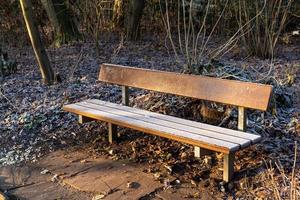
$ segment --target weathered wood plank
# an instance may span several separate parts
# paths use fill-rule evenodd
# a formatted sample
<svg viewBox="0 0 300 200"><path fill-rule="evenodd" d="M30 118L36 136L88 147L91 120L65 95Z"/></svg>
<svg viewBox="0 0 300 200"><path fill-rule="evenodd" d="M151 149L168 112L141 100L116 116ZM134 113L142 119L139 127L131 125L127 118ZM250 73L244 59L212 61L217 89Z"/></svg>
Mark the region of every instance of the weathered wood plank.
<svg viewBox="0 0 300 200"><path fill-rule="evenodd" d="M252 144L253 144L261 140L261 136L249 133L234 130L221 127L219 127L198 122L187 120L180 118L175 117L161 114L135 108L130 108L123 106L121 106L118 104L107 102L95 99L90 99L92 100L87 100L86 102L95 104L96 105L102 105L122 110L146 116L152 119L158 119L162 121L164 121L171 122L176 124L181 125L197 128L199 129L198 132L203 129L204 130L206 130L216 132L224 135L228 135L243 139L250 140Z"/></svg>
<svg viewBox="0 0 300 200"><path fill-rule="evenodd" d="M224 154L223 163L224 161L223 172L223 180L227 182L231 182L229 181L233 178L234 172L234 165L235 155L234 153L230 153L228 154Z"/></svg>
<svg viewBox="0 0 300 200"><path fill-rule="evenodd" d="M79 115L83 115L92 118L100 120L114 124L144 132L175 140L195 146L203 147L204 148L215 151L225 153L236 151L240 149L240 145L216 139L194 134L189 133L179 130L172 128L162 126L128 117L128 116L121 115L107 112L98 110L91 108L75 104L70 104L72 105L67 105L62 108L65 110Z"/></svg>
<svg viewBox="0 0 300 200"><path fill-rule="evenodd" d="M208 77L175 73L136 68L109 64L102 64L99 76L99 80L110 83L126 86L133 87L178 95L200 99L238 106L262 110L266 110L268 106L270 97L272 90L272 86L254 83Z"/></svg>
<svg viewBox="0 0 300 200"><path fill-rule="evenodd" d="M228 142L239 145L244 148L245 147L249 146L251 144L250 140L243 139L238 137L227 135L223 135L217 132L210 131L196 128L187 126L186 125L178 124L172 122L160 120L154 118L150 118L147 116L125 111L119 108L123 107L120 104L118 108L114 108L102 105L98 105L92 104L88 102L79 102L81 103L77 103L77 105L88 107L92 109L103 111L119 115L126 116L130 118L150 123L155 125L159 125L165 127L172 128L186 133L193 134L219 140L224 142Z"/></svg>

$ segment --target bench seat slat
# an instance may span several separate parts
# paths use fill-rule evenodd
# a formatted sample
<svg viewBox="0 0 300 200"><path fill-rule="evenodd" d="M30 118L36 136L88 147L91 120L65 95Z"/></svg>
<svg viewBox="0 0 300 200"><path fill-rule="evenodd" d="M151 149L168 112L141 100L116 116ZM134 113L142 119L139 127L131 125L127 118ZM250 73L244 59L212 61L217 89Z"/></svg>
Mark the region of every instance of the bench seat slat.
<svg viewBox="0 0 300 200"><path fill-rule="evenodd" d="M85 102L93 103L97 105L103 105L116 108L135 113L148 116L152 118L155 118L160 120L163 121L171 122L177 125L184 125L193 128L198 128L198 130L212 131L220 134L220 137L232 136L236 138L244 139L251 142L253 145L261 140L261 136L253 134L240 131L238 131L226 128L220 127L215 126L198 122L188 120L176 117L170 116L148 111L130 107L126 106L121 106L118 104L103 101L96 99L90 99L92 100L88 100ZM242 148L248 145L243 146L242 144Z"/></svg>
<svg viewBox="0 0 300 200"><path fill-rule="evenodd" d="M66 105L63 109L70 112L92 118L123 126L126 127L135 129L141 131L168 138L183 142L189 144L202 147L208 149L215 151L224 153L228 153L236 151L240 149L240 145L213 138L206 137L201 135L194 134L168 127L151 123L136 119L126 115L122 114L117 114L100 110L86 106L81 105L77 104L72 104Z"/></svg>
<svg viewBox="0 0 300 200"><path fill-rule="evenodd" d="M224 141L229 142L236 144L241 145L242 149L250 145L251 141L250 140L232 136L231 135L227 135L221 134L217 132L212 131L188 126L183 124L171 122L172 121L166 121L152 117L142 112L144 111L140 109L141 113L134 113L129 106L128 109L124 110L125 106L117 104L112 104L112 103L104 105L105 104L95 104L89 101L85 101L87 102L82 102L77 104L79 105L92 107L91 108L102 110L105 111L109 111L113 112L117 114L121 114L127 116L140 120L151 123L164 126L167 127L172 128L189 133L195 134L197 135L201 135L212 138L217 139Z"/></svg>

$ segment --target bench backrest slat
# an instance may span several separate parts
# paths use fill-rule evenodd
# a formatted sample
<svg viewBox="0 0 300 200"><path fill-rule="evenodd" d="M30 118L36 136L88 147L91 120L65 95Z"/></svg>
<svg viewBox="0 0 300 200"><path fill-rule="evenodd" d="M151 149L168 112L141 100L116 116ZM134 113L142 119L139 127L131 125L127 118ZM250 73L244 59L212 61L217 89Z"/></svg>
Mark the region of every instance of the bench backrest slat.
<svg viewBox="0 0 300 200"><path fill-rule="evenodd" d="M261 110L265 111L267 109L272 91L272 86L268 85L232 80L201 76L192 75L161 71L130 67L110 64L102 64L99 76L99 80L110 83L126 86L150 90L177 95L211 101L237 106Z"/></svg>

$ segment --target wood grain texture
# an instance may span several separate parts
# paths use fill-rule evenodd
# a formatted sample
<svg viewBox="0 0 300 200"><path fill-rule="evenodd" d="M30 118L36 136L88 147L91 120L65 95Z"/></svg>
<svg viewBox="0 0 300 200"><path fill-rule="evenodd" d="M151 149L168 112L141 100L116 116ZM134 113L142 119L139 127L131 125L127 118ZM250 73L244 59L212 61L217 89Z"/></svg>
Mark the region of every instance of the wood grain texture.
<svg viewBox="0 0 300 200"><path fill-rule="evenodd" d="M109 64L102 64L99 76L99 80L106 82L120 85L156 91L166 93L189 97L221 103L255 109L266 111L272 91L272 86L254 83L231 80L201 76L183 74L138 68Z"/></svg>

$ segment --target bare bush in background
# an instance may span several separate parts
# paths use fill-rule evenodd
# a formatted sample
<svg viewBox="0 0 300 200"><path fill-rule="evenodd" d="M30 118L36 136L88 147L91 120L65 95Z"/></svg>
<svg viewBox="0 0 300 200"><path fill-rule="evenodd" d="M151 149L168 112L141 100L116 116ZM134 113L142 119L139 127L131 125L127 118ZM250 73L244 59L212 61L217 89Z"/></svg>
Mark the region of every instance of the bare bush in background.
<svg viewBox="0 0 300 200"><path fill-rule="evenodd" d="M171 26L168 0L165 0L164 11L161 5L161 8L162 17L167 36L171 44L171 46L177 60L179 61L183 55L183 62L186 64L183 71L190 73L201 73L203 64L205 59L207 59L207 46L219 22L223 16L228 5L228 0L224 2L224 6L215 23L213 24L208 24L208 16L211 9L215 6L212 0L204 1L198 0L185 1L187 0L178 0L177 7L178 5L177 11L178 10L176 22L177 30Z"/></svg>
<svg viewBox="0 0 300 200"><path fill-rule="evenodd" d="M173 51L177 60L186 63L184 70L191 73L201 73L203 66L207 63L207 59L212 60L217 59L229 51L237 44L241 43L243 48L248 55L257 56L263 58L273 58L274 54L275 48L287 23L290 10L293 4L293 0L272 0L268 1L262 0L251 1L241 0L233 1L229 2L225 0L221 1L222 3L211 0L178 0L177 7L178 12L176 18L170 17L169 4L170 1L166 0L160 4L166 4L160 7L166 33ZM229 36L226 41L214 50L208 50L207 45L210 41L213 35L220 35L225 19L231 21L231 30L227 32ZM219 11L217 20L211 20L210 14L215 12L216 7ZM172 26L172 21L176 21L176 27ZM220 11L220 4L223 6Z"/></svg>
<svg viewBox="0 0 300 200"><path fill-rule="evenodd" d="M237 15L237 20L241 29L243 46L245 47L247 52L251 55L254 55L263 58L273 58L276 45L283 30L285 28L286 22L293 0L271 0L267 1L267 4L260 0L251 1L243 0L239 0L237 5L235 6ZM257 15L256 19L249 23L247 22L255 15ZM245 22L247 24L244 26Z"/></svg>

